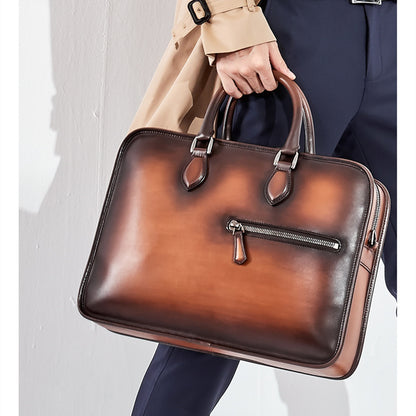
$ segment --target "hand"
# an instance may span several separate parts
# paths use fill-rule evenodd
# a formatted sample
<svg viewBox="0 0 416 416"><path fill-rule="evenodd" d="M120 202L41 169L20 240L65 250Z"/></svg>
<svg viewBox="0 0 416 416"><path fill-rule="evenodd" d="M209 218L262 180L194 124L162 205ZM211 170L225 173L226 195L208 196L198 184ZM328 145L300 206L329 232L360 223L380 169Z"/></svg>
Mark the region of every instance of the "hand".
<svg viewBox="0 0 416 416"><path fill-rule="evenodd" d="M296 77L288 68L281 55L276 41L271 41L232 52L226 53L220 53L216 55L216 68L224 89L226 93L235 98L241 98L242 94L260 93L266 90L271 91L277 88L277 82L273 76L272 69L278 70L292 79Z"/></svg>

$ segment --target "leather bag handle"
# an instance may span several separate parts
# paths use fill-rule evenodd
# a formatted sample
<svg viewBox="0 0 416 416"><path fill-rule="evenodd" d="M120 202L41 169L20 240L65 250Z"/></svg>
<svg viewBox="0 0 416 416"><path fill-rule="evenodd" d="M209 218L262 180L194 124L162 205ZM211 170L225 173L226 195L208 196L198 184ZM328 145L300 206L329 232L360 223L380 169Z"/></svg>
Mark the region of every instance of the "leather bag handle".
<svg viewBox="0 0 416 416"><path fill-rule="evenodd" d="M306 148L309 153L315 153L315 143L313 123L311 112L305 96L296 83L276 70L273 71L274 76L288 91L292 101L293 109L293 115L291 127L286 141L283 147L278 150L273 162L273 169L264 186L264 195L269 204L274 206L287 198L291 192L293 185L292 172L296 167L299 155L302 120L304 121L305 131ZM216 120L220 106L227 95L221 86L209 103L199 134L193 140L190 151L192 155L191 159L185 167L182 173L182 182L188 192L197 187L206 179L208 172L208 157L213 149Z"/></svg>
<svg viewBox="0 0 416 416"><path fill-rule="evenodd" d="M313 120L310 108L305 96L303 92L297 84L293 82L293 86L297 89L297 91L300 96L302 104L302 116L305 135L305 152L311 154L315 154L316 151L315 146L315 137ZM230 96L229 95L224 113L224 117L222 129L222 134L221 138L227 140L231 140L232 121L236 105L238 100Z"/></svg>
<svg viewBox="0 0 416 416"><path fill-rule="evenodd" d="M293 107L293 115L291 127L286 141L284 145L280 150L283 154L290 155L295 155L300 147L300 136L303 114L304 112L309 124L313 125L310 110L308 114L303 110L303 100L299 92L300 89L295 82L291 80L286 76L274 69L273 73L278 82L279 82L286 88L290 95ZM221 86L220 88L214 95L208 106L199 134L195 137L201 140L210 140L214 134L214 123L221 104L227 95Z"/></svg>

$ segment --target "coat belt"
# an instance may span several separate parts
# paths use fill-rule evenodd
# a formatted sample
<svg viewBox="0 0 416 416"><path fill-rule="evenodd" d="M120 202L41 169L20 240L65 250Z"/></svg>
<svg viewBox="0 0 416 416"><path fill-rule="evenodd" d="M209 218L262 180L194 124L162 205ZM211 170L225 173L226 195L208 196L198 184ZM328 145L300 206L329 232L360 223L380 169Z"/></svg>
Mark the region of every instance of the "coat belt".
<svg viewBox="0 0 416 416"><path fill-rule="evenodd" d="M261 0L205 0L211 13L211 16L228 11L234 9L244 7L248 7L249 11L254 11L257 3ZM192 30L197 26L193 20L191 15L188 11L185 15L185 17L175 24L172 30L172 36L177 40L185 36Z"/></svg>

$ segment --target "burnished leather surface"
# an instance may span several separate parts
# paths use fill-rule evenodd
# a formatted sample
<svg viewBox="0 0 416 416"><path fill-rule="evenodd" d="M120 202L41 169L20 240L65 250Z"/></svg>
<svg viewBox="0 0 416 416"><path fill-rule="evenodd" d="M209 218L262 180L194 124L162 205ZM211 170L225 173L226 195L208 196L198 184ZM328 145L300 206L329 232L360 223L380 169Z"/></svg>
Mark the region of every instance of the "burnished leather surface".
<svg viewBox="0 0 416 416"><path fill-rule="evenodd" d="M207 155L206 154L199 156L193 156L184 170L182 177L183 183L186 190L192 190L203 182L207 175L208 167L207 159Z"/></svg>
<svg viewBox="0 0 416 416"><path fill-rule="evenodd" d="M292 184L292 171L289 164L286 162L281 162L279 167L276 167L272 174L266 183L265 190L265 195L267 200L271 205L275 205L280 202L284 200L289 194L291 190Z"/></svg>
<svg viewBox="0 0 416 416"><path fill-rule="evenodd" d="M193 137L161 131L139 130L131 134L123 144L115 169L95 242L80 292L79 305L81 312L90 319L133 326L142 330L150 329L237 349L244 345L248 352L265 357L269 360L296 360L307 365L323 365L338 355L348 321L348 315L364 240L370 220L374 190L369 173L356 163L330 158L301 154L296 168L292 192L282 204L272 207L266 202L263 193L264 184L271 171L275 150L251 145L216 140L210 162L210 174L203 185L190 192L185 191L180 181L183 167L189 159L189 148ZM229 216L335 237L341 241L341 251L337 253L255 238L246 241L247 260L243 266L232 262L233 242L225 227Z"/></svg>
<svg viewBox="0 0 416 416"><path fill-rule="evenodd" d="M131 132L120 148L78 297L78 309L86 317L115 332L330 378L344 378L351 374L357 365L363 344L373 289L389 213L389 195L384 186L375 181L365 166L346 160L314 155L315 146L312 117L306 99L295 83L279 75L279 81L288 89L293 101L294 116L288 139L281 150L217 139L211 148L214 119L225 93L220 90L210 103L198 137L157 129L141 129ZM296 164L302 118L305 126L306 153L301 153ZM228 228L230 218L238 222L239 228ZM324 249L322 242L336 245ZM199 141L203 147L194 147Z"/></svg>

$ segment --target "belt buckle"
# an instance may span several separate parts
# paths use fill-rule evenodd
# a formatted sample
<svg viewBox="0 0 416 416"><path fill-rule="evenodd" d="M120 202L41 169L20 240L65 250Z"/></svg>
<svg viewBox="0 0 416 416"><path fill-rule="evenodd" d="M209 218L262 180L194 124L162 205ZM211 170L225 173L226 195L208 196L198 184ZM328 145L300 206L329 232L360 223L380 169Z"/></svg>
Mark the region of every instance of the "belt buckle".
<svg viewBox="0 0 416 416"><path fill-rule="evenodd" d="M205 0L191 0L188 4L188 9L191 15L193 20L197 25L201 25L209 20L211 16L211 13ZM193 7L194 2L195 3L199 3L202 7L203 10L205 14L203 17L199 18L198 17Z"/></svg>
<svg viewBox="0 0 416 416"><path fill-rule="evenodd" d="M382 5L382 1L384 0L350 0L351 2L351 4L367 4L378 5Z"/></svg>

